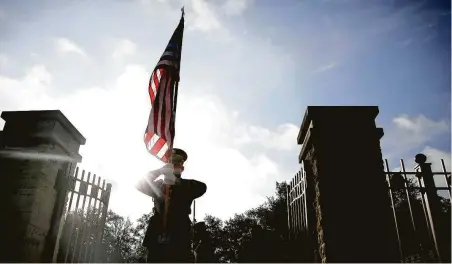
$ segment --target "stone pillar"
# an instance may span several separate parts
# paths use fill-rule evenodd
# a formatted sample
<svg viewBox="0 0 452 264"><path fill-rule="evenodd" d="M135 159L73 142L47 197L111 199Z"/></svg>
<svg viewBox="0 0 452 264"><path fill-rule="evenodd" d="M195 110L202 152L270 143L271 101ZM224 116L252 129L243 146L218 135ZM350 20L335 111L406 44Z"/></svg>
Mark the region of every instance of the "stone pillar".
<svg viewBox="0 0 452 264"><path fill-rule="evenodd" d="M59 227L59 221L64 212L67 180L77 163L81 161L81 157L78 152L81 145L85 144L85 139L59 110L53 111L30 111L2 112L1 117L6 121L4 129L1 133L0 156L0 174L3 182L0 186L0 208L2 212L0 228L0 244L9 246L2 248L0 255L0 262L45 262L51 260L52 249L55 245Z"/></svg>
<svg viewBox="0 0 452 264"><path fill-rule="evenodd" d="M378 107L332 107L310 106L307 110L298 137L298 143L303 145L298 161L309 167L306 171L313 190L313 206L315 213L315 223L310 224L316 228L319 261L326 262L398 262L397 249L394 222L392 217L379 140L383 135L383 130L376 127L375 119L378 114Z"/></svg>

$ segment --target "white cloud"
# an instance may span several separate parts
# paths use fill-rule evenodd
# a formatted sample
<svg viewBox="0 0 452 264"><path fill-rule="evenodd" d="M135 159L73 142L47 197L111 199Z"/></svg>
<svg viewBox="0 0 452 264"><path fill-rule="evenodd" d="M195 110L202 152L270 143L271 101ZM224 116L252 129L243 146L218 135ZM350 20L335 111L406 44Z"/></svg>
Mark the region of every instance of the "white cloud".
<svg viewBox="0 0 452 264"><path fill-rule="evenodd" d="M389 160L389 165L392 171L401 171L400 159L403 159L406 171L414 171L416 164L414 160L416 154L421 153L427 156L427 162L432 163L432 172L443 172L441 159L443 159L447 172L451 172L451 153L446 151L428 146L428 143L432 142L440 136L444 136L451 132L448 122L444 120L435 121L428 118L423 115L419 115L415 117L411 117L407 115L399 115L393 119L393 127L388 130L383 138L383 143L385 158ZM435 182L438 187L446 187L445 183L444 176L440 175L435 175Z"/></svg>
<svg viewBox="0 0 452 264"><path fill-rule="evenodd" d="M427 156L427 162L431 163L431 167L433 172L442 172L444 171L441 160L443 160L445 168L447 172L451 172L451 167L452 157L450 151L449 153L441 150L426 146L422 152L424 154ZM444 175L435 175L434 177L435 183L437 187L447 187L447 183ZM444 191L439 191L439 195L444 195L447 193Z"/></svg>
<svg viewBox="0 0 452 264"><path fill-rule="evenodd" d="M34 58L38 58L41 56L39 54L35 52L32 52L28 55L30 55L30 57Z"/></svg>
<svg viewBox="0 0 452 264"><path fill-rule="evenodd" d="M31 69L25 77L25 81L33 88L44 88L48 86L51 82L53 77L52 76L47 70L45 66L43 65L39 65L32 68Z"/></svg>
<svg viewBox="0 0 452 264"><path fill-rule="evenodd" d="M188 38L187 48L192 47L183 65L183 76L178 103L176 146L184 148L190 154L186 169L186 177L206 181L209 190L197 203L197 215L199 219L207 212L223 218L250 208L274 193L274 181L292 177L295 172L275 161L283 151L292 151L290 141L296 147L295 138L291 138L295 126L288 124L267 128L253 124L252 119L243 120L236 109L231 109L222 96L224 91L230 92L236 82L234 76L243 76L243 67L253 70L248 74L272 74L272 82L279 84L286 72L259 62L272 61L280 65L287 56L267 42L263 44L258 37L247 39L230 37L230 43L218 43L218 35L226 31L219 19L218 3L199 0L185 0L187 27L206 32L217 30L214 34L204 35L205 39ZM98 31L94 28L87 31L87 36L97 43L85 48L94 51L90 55L90 64L95 72L83 75L83 60L81 67L71 67L71 76L82 75L86 86L63 89L70 82L52 56L39 56L32 60L38 63L45 63L54 78L47 78L43 70L41 79L32 78L38 71L30 71L22 78L13 78L9 75L0 77L0 104L3 110L60 109L88 140L81 150L84 167L115 182L114 191L111 198L111 208L121 214L136 217L151 210L152 200L134 190L133 184L149 170L157 168L162 164L146 152L142 138L150 110L147 88L150 71L156 62L149 62L150 57L157 59L161 55L163 44L158 44L153 34L142 37L142 30L123 32L120 28L108 26ZM151 7L136 3L137 8L141 8L147 14L140 19L143 24L151 23L155 29L170 34L174 28L174 21L179 15L180 3L168 3L162 4L151 2ZM57 41L59 51L86 55L85 50L68 40L76 39L67 34L68 39ZM258 89L262 94L276 86L256 79L256 83L242 83L250 94L255 94L251 89ZM146 63L146 68L140 65L124 65L126 60L113 60L113 53L118 57L140 53L140 58L134 57L135 62ZM112 36L120 36L126 39L137 41L135 46L124 41L116 46ZM150 21L149 13L165 12L171 15ZM242 54L250 56L248 49L254 50L249 64L242 65ZM204 47L213 47L212 43L219 46L205 56ZM222 61L221 67L204 67ZM125 28L134 29L135 21ZM25 55L36 50L23 50ZM297 163L294 152L294 168ZM241 97L247 99L246 93ZM255 43L260 43L257 49Z"/></svg>
<svg viewBox="0 0 452 264"><path fill-rule="evenodd" d="M52 76L42 64L31 68L23 78L15 79L0 75L0 105L9 106L1 109L27 110L34 109L61 109L87 139L87 144L80 150L84 158L82 166L101 176L107 177L116 184L111 199L111 208L121 214L135 218L151 210L152 200L134 190L133 184L148 171L159 167L161 163L146 153L142 139L142 135L149 112L149 99L145 87L149 78L148 70L140 65L128 65L120 75L104 86L79 89L59 97L50 96L49 92L52 88ZM265 200L265 196L270 195L268 186L274 186L274 182L287 172L267 154L269 150L292 151L298 147L295 142L299 127L293 124L282 124L273 129L258 126L240 118L240 114L226 105L215 94L202 94L180 93L178 106L176 146L185 149L189 155L185 174L187 178L193 178L206 182L208 186L208 193L197 201L197 215L199 220L206 212L224 218L248 209ZM426 137L444 133L446 121L433 121L421 116L413 118L404 115L393 119L399 136L410 138L408 142L418 144L428 142ZM439 171L439 159L444 158L450 171L450 153L425 146L424 152L433 164L434 170ZM243 152L242 148L246 149L263 150L252 153ZM407 160L407 170L415 164ZM285 178L293 176L288 174Z"/></svg>
<svg viewBox="0 0 452 264"><path fill-rule="evenodd" d="M209 31L216 30L222 28L222 25L220 21L217 13L211 4L205 0L191 0L191 7L194 13L196 14L191 26L188 28L206 32Z"/></svg>
<svg viewBox="0 0 452 264"><path fill-rule="evenodd" d="M279 126L275 131L271 131L268 129L260 127L252 126L241 127L237 129L236 145L258 144L264 146L265 148L277 150L292 150L298 148L296 140L299 132L299 127L293 124L284 124Z"/></svg>
<svg viewBox="0 0 452 264"><path fill-rule="evenodd" d="M35 67L23 78L19 80L0 76L0 104L4 105L4 95L15 98L11 106L15 109L60 109L87 139L87 144L80 149L83 156L83 167L89 169L94 173L107 177L117 183L111 198L111 208L121 214L136 217L151 210L152 200L134 190L133 184L149 170L158 168L162 164L146 152L142 138L149 112L149 99L145 88L150 76L144 67L137 65L128 65L113 83L105 84L105 87L94 87L76 90L61 97L52 97L48 95L51 76L42 66ZM273 186L282 172L280 166L263 151L256 154L246 154L234 146L238 138L243 138L236 128L241 127L247 134L249 142L266 148L289 149L289 140L295 146L295 126L290 124L280 125L276 131L250 124L244 120L240 120L237 114L226 106L219 98L212 94L195 95L184 93L179 95L177 123L176 146L185 149L189 155L185 174L187 178L193 178L206 182L208 189L206 195L197 201L197 217L200 218L206 213L225 218L244 211L264 201L266 196L271 195L274 190L268 193L268 186Z"/></svg>
<svg viewBox="0 0 452 264"><path fill-rule="evenodd" d="M331 63L324 65L315 70L314 73L319 73L327 71L332 69L337 66L335 62L331 62Z"/></svg>
<svg viewBox="0 0 452 264"><path fill-rule="evenodd" d="M432 164L432 170L435 172L439 172L443 171L442 165L441 163L441 159L443 159L446 170L449 172L451 171L451 159L452 161L451 153L446 152L429 146L426 146L422 152L424 154L427 156L427 162L433 163Z"/></svg>
<svg viewBox="0 0 452 264"><path fill-rule="evenodd" d="M127 39L120 39L122 40L118 40L114 49L112 56L115 59L120 59L126 56L135 54L137 48L135 43Z"/></svg>
<svg viewBox="0 0 452 264"><path fill-rule="evenodd" d="M447 122L442 120L436 122L427 118L422 115L416 116L418 117L411 118L407 115L402 115L393 119L393 123L399 128L408 132L415 136L417 141L422 142L427 138L442 133L447 132L449 129Z"/></svg>
<svg viewBox="0 0 452 264"><path fill-rule="evenodd" d="M12 109L18 109L25 110L35 106L36 102L45 103L49 101L49 96L45 93L53 78L52 76L43 65L37 65L28 70L26 75L22 78L18 80L4 76L0 76L0 102L3 110Z"/></svg>
<svg viewBox="0 0 452 264"><path fill-rule="evenodd" d="M80 48L77 44L66 38L57 38L55 40L57 51L61 53L74 53L79 55L83 57L87 57L86 53L84 52L82 48Z"/></svg>
<svg viewBox="0 0 452 264"><path fill-rule="evenodd" d="M249 29L246 37L233 31L227 33L228 25L221 19L223 15L239 15L249 8L252 2L235 0L221 1L194 0L160 1L166 4L148 0L145 9L138 1L123 10L123 4L99 5L99 16L85 17L80 15L82 8L72 10L80 13L72 15L69 22L77 26L81 16L83 23L94 23L101 17L126 13L135 16L130 20L109 20L104 26L101 22L94 27L84 29L85 37L93 41L78 40L94 45L81 48L68 39L76 39L71 35L56 41L58 52L67 52L87 57L85 49L91 51L93 75L82 75L79 67L71 67L71 76L83 76L86 86L62 90L69 82L51 56L37 56L32 60L49 67L37 66L27 72L24 77L0 76L0 110L61 109L87 139L87 144L80 150L83 157L83 166L94 172L107 177L115 183L110 205L117 213L134 217L151 210L152 201L134 190L132 186L136 180L149 170L162 165L146 152L142 138L150 108L146 87L149 81L149 74L156 61L150 63L148 58L159 57L167 40L156 40L154 36L170 34L180 14L178 9L185 3L187 28L205 32L200 38L192 32L187 32L186 49L189 56L185 56L178 105L176 146L184 148L189 154L185 176L205 181L208 185L208 193L197 202L198 219L206 212L222 217L226 217L254 206L274 192L274 181L292 177L296 171L290 171L292 165L276 161L276 157L293 155L294 167L298 166L294 149L299 147L295 142L299 126L291 124L280 124L273 127L260 127L253 122L252 116L258 114L255 109L248 109L251 119L243 119L236 109L231 109L223 96L240 93L244 103L236 105L245 108L250 100L257 101L256 95L270 95L275 86L281 93L281 82L287 82L287 68L272 66L295 64L294 55L277 48L266 36L259 36L258 31ZM405 149L411 146L412 140L400 145L407 138L406 133L417 134L403 121L394 122L397 139L390 144ZM67 25L59 18L47 18L41 23L48 26L50 32L58 31ZM95 51L99 39L111 39L110 36L120 36L125 38L115 47L110 46L111 42ZM141 54L135 61L146 64L146 68L140 65L124 65L125 60L110 61L120 57ZM136 25L143 25L159 34L143 34L143 28ZM227 34L229 43L218 41L219 33ZM431 132L421 130L422 137L431 136ZM308 46L309 56L318 56L321 52L311 52ZM125 42L129 38L137 41L136 45ZM29 54L34 50L19 50L24 54ZM414 141L427 143L428 139L418 139ZM325 69L335 67L333 63L325 66ZM385 139L394 133L386 131ZM443 125L430 127L441 130ZM413 122L421 122L413 118L406 118ZM256 78L243 77L245 73ZM46 54L45 50L39 50L39 54ZM332 58L326 53L325 59ZM46 69L54 69L50 74Z"/></svg>
<svg viewBox="0 0 452 264"><path fill-rule="evenodd" d="M253 0L227 0L223 5L222 9L226 14L231 16L238 15L242 14L245 10L249 8L249 7L253 2Z"/></svg>
<svg viewBox="0 0 452 264"><path fill-rule="evenodd" d="M415 117L410 117L407 115L402 115L393 119L396 129L396 136L400 136L398 139L399 144L417 146L427 143L432 140L436 137L440 135L444 134L450 131L450 126L447 121L443 120L434 121L422 115Z"/></svg>
<svg viewBox="0 0 452 264"><path fill-rule="evenodd" d="M200 31L206 33L221 30L225 30L225 26L221 18L222 15L234 16L242 14L246 10L253 4L254 0L229 0L223 1L195 0L183 0L175 1L161 0L157 1L145 0L140 0L141 4L148 6L156 3L163 4L171 9L175 13L179 10L181 6L185 7L186 14L185 18L187 27L190 30Z"/></svg>
<svg viewBox="0 0 452 264"><path fill-rule="evenodd" d="M387 157L390 158L405 154L416 149L420 149L437 138L437 137L445 135L450 132L450 126L448 121L442 120L435 121L428 118L423 115L419 115L414 118L404 114L396 117L392 120L394 126L389 128L385 131L385 135L382 139L382 143Z"/></svg>

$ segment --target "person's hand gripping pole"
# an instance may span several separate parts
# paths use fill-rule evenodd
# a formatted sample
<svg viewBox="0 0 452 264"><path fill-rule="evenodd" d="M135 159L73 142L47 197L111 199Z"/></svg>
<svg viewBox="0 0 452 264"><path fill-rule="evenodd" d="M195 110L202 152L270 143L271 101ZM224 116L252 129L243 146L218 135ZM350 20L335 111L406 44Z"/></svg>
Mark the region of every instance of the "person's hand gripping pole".
<svg viewBox="0 0 452 264"><path fill-rule="evenodd" d="M166 164L161 170L161 172L164 176L163 186L164 204L163 221L162 225L163 231L161 235L159 237L159 242L162 243L168 243L170 239L170 238L167 232L168 230L168 219L169 209L171 194L171 185L175 184L176 178L176 177L173 172L174 172L174 167L170 159L170 163Z"/></svg>

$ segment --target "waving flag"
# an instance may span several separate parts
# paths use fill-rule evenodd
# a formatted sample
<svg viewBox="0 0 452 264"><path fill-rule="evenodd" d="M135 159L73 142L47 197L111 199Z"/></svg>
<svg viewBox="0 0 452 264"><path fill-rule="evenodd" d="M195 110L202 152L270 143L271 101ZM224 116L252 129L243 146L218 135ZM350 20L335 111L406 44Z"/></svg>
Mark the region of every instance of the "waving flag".
<svg viewBox="0 0 452 264"><path fill-rule="evenodd" d="M182 14L181 19L156 67L151 76L148 89L152 107L144 137L144 141L148 152L164 162L167 163L172 149L175 132L175 118L181 56L182 42L184 26L184 18Z"/></svg>

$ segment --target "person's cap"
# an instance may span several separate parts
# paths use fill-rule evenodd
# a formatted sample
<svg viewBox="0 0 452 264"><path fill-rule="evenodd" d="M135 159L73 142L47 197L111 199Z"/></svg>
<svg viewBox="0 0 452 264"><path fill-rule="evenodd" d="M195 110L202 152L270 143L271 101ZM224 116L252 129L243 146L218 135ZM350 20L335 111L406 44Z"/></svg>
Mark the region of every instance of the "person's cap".
<svg viewBox="0 0 452 264"><path fill-rule="evenodd" d="M188 157L187 153L184 150L176 148L173 148L172 153L172 160L178 162L182 162L182 163L186 161Z"/></svg>

